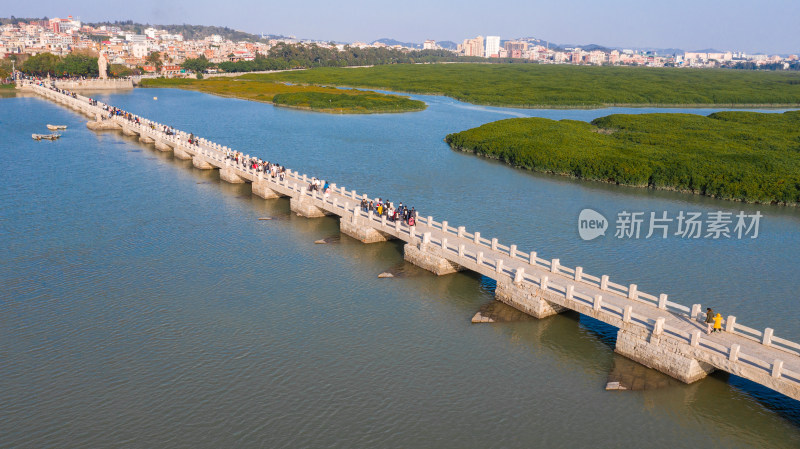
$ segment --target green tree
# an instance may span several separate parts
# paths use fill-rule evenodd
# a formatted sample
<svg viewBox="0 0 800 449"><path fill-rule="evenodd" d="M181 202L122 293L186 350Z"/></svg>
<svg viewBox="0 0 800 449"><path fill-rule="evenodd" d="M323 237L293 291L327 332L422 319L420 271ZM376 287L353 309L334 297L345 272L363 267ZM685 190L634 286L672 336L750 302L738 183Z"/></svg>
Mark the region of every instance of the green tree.
<svg viewBox="0 0 800 449"><path fill-rule="evenodd" d="M162 59L161 58L161 54L158 52L152 52L147 56L146 61L149 64L154 66L157 72L160 71L160 70L163 65Z"/></svg>
<svg viewBox="0 0 800 449"><path fill-rule="evenodd" d="M181 65L182 68L192 71L196 73L202 73L214 64L210 63L204 55L202 55L198 58L190 59L185 60Z"/></svg>
<svg viewBox="0 0 800 449"><path fill-rule="evenodd" d="M41 53L41 54L29 57L22 65L21 70L27 74L39 76L45 76L49 74L56 74L58 71L60 62L61 62L59 57L50 53Z"/></svg>
<svg viewBox="0 0 800 449"><path fill-rule="evenodd" d="M60 74L75 76L84 76L93 77L98 76L98 58L83 54L72 53L63 58L59 66L59 70Z"/></svg>
<svg viewBox="0 0 800 449"><path fill-rule="evenodd" d="M132 76L132 75L136 74L134 70L127 67L127 66L120 64L111 64L109 67L109 74L114 77L119 77L119 78Z"/></svg>

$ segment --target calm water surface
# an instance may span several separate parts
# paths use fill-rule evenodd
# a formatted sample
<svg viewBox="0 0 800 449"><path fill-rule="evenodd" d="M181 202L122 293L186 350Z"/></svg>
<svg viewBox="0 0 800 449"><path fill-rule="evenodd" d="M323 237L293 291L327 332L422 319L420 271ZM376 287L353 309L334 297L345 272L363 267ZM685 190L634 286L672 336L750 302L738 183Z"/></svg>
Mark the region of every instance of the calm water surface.
<svg viewBox="0 0 800 449"><path fill-rule="evenodd" d="M250 186L221 183L215 171L201 171L121 135L87 131L84 118L36 97L0 98L0 249L0 447L595 447L800 447L800 405L734 376L717 373L698 383L636 392L606 392L603 388L618 357L613 354L614 329L573 313L530 322L472 325L470 317L493 297L493 282L467 272L438 278L406 266L407 277L379 281L376 274L402 264L402 246L395 243L364 245L344 237L337 243L316 246L313 241L339 234L334 218L310 220L290 215L287 200L265 201L250 195ZM309 113L185 91L139 89L129 92L97 95L101 100L263 158L375 195L412 204L423 213L520 247L622 283L635 282L643 292L668 293L676 302L708 304L754 328L773 327L778 335L800 340L797 255L800 249L800 213L796 208L744 205L685 195L579 182L515 170L498 163L451 151L442 140L446 134L515 115L586 120L616 112L648 113L656 110L520 110L472 106L442 97L416 96L430 104L425 112L396 115L340 116ZM748 240L616 239L611 234L588 243L577 237L576 216L587 206L613 217L620 211L762 212L760 236ZM45 131L45 123L70 125L58 142L33 142L29 134Z"/></svg>

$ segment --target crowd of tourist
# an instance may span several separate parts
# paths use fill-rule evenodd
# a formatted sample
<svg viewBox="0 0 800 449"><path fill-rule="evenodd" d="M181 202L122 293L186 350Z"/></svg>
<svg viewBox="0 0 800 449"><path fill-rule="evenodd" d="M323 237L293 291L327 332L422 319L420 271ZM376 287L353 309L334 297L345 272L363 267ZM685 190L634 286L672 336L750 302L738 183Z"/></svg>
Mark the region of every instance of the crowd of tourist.
<svg viewBox="0 0 800 449"><path fill-rule="evenodd" d="M371 211L381 217L385 216L391 222L401 221L409 226L415 226L418 214L414 207L410 208L401 202L396 207L391 201L378 198L372 201L364 198L359 205L364 212ZM251 169L259 173L264 173L274 179L285 181L286 171L284 166L254 157L247 157L241 152L228 150L225 157L229 160L245 169ZM107 118L120 117L136 124L141 124L140 117L115 107L103 104L101 108L109 113ZM331 186L329 182L323 182L315 177L309 182L308 191L320 191L327 197L331 191ZM39 85L47 87L56 92L77 98L76 94L65 90L39 83ZM160 125L161 131L167 135L175 135L176 133L170 126ZM188 137L189 144L199 145L199 140L191 132ZM98 106L98 101L89 98L88 103L94 106ZM156 123L147 122L151 129L156 130Z"/></svg>
<svg viewBox="0 0 800 449"><path fill-rule="evenodd" d="M253 157L247 157L241 152L229 150L225 158L234 162L233 163L247 169L251 169L259 173L264 173L272 178L282 181L285 179L286 174L286 170L284 166L257 158Z"/></svg>
<svg viewBox="0 0 800 449"><path fill-rule="evenodd" d="M389 221L394 222L401 220L408 226L415 226L418 214L414 207L409 208L401 202L396 208L391 201L378 198L372 201L365 198L360 202L361 209L365 212L371 211L381 217L386 216Z"/></svg>

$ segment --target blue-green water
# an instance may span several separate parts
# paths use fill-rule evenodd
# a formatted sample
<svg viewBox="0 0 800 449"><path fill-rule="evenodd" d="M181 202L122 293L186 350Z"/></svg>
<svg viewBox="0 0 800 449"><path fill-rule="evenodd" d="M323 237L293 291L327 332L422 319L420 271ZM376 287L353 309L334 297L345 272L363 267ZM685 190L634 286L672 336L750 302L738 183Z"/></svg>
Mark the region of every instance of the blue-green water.
<svg viewBox="0 0 800 449"><path fill-rule="evenodd" d="M204 172L115 133L95 133L84 128L85 118L36 97L0 98L0 175L3 187L0 202L0 446L15 447L356 447L643 447L797 447L800 443L800 410L796 402L720 372L698 383L637 392L606 392L603 388L615 360L612 331L575 313L522 323L470 324L471 315L492 298L492 283L466 272L440 278L406 267L408 277L378 280L376 274L402 263L402 247L395 243L363 245L344 236L338 244L314 245L315 240L339 234L334 218L310 220L290 215L287 200L266 201L250 195L249 187L220 183L216 172ZM101 100L229 146L372 195L410 203L423 213L550 257L653 293L666 292L679 303L710 305L754 328L773 327L778 335L800 340L796 253L800 250L800 211L794 208L745 205L668 192L654 192L531 174L450 150L442 140L447 133L518 114L586 120L613 112L652 112L648 110L537 111L478 107L439 97L419 97L430 104L425 112L396 115L342 116L317 114L182 91L138 89L132 92L97 95ZM617 240L611 235L586 243L578 238L576 216L586 206L612 217L620 211L743 211L763 213L758 239L662 239ZM33 142L29 134L43 131L46 123L70 125L59 142Z"/></svg>

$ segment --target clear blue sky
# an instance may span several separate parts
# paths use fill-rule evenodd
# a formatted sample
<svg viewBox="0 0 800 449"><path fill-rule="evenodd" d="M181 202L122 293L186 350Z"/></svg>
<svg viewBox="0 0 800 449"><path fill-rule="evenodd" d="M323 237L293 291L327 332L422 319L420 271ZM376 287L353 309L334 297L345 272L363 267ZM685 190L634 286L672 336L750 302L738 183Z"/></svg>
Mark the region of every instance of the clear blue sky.
<svg viewBox="0 0 800 449"><path fill-rule="evenodd" d="M531 36L559 43L594 44L623 47L669 47L693 50L708 48L774 53L800 53L800 0L673 0L657 2L650 0L537 0L515 1L467 0L288 0L131 0L37 0L28 2L5 3L0 15L64 17L71 14L85 21L114 20L131 20L147 23L183 23L226 26L248 32L291 35L301 38L343 41L371 41L384 37L416 42L427 39L460 41L478 35L499 35L504 39Z"/></svg>

